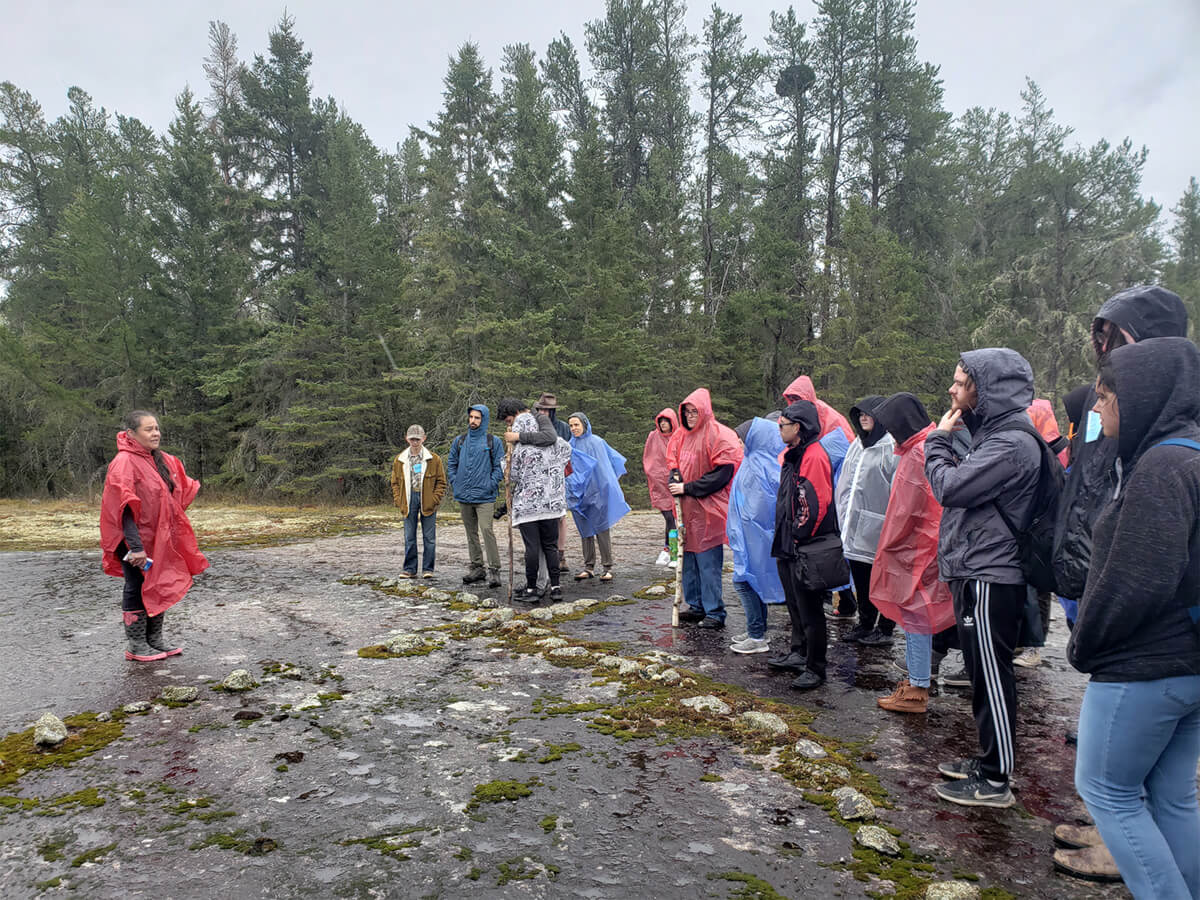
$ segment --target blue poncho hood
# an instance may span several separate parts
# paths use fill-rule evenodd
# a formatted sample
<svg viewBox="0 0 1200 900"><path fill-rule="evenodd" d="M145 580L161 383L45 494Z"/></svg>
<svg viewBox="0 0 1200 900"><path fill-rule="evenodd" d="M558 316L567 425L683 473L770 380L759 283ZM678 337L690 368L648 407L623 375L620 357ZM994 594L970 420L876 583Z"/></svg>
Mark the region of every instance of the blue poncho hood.
<svg viewBox="0 0 1200 900"><path fill-rule="evenodd" d="M577 502L569 506L581 537L591 537L610 528L631 510L623 495L618 479L626 473L626 458L609 446L606 441L593 434L589 420L583 412L574 412L567 419L578 418L584 426L584 434L571 438L572 459L582 455L595 462L590 476L577 492Z"/></svg>
<svg viewBox="0 0 1200 900"><path fill-rule="evenodd" d="M766 603L783 603L785 599L775 560L770 556L775 524L776 500L780 478L779 454L785 449L777 425L767 419L754 418L746 435L742 462L732 480L726 529L734 563L733 581L748 582Z"/></svg>

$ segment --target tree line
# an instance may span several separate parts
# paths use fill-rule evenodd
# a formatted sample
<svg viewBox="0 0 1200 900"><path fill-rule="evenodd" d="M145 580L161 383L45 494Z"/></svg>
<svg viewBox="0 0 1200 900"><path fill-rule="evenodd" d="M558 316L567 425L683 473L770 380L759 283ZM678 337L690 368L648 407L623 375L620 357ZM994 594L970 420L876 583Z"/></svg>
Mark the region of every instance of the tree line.
<svg viewBox="0 0 1200 900"><path fill-rule="evenodd" d="M956 119L943 108L940 71L917 52L913 0L818 0L807 21L792 8L772 14L768 35L747 36L740 17L713 5L699 35L687 31L682 0L607 0L602 18L585 23L583 48L563 34L543 49L508 45L495 73L472 42L449 58L439 115L392 150L379 148L334 99L317 96L297 23L286 15L270 33L265 51L245 60L228 25L210 24L205 97L183 89L166 135L100 106L79 86L68 90L69 111L49 122L33 95L6 81L0 91L0 495L61 495L98 486L121 413L138 405L159 413L170 448L210 487L256 497L374 500L386 496L387 462L412 422L424 423L435 450L463 430L469 404L552 390L634 462L656 412L700 385L711 387L718 415L731 423L777 406L782 389L799 373L810 373L822 398L844 409L865 394L910 390L938 410L958 351L974 345L1011 345L1033 363L1039 394L1053 399L1091 375L1085 342L1093 312L1117 288L1147 280L1167 284L1196 311L1200 293L1200 189L1192 178L1168 219L1139 191L1146 152L1127 139L1081 147L1032 81L1008 111L974 108Z"/></svg>

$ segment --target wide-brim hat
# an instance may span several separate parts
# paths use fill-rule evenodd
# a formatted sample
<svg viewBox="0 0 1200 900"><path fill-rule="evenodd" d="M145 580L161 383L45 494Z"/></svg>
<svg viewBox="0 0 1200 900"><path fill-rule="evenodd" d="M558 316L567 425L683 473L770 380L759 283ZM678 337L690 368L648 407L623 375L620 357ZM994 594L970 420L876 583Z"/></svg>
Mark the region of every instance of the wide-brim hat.
<svg viewBox="0 0 1200 900"><path fill-rule="evenodd" d="M556 394L545 392L540 395L534 407L538 409L557 409L557 401Z"/></svg>

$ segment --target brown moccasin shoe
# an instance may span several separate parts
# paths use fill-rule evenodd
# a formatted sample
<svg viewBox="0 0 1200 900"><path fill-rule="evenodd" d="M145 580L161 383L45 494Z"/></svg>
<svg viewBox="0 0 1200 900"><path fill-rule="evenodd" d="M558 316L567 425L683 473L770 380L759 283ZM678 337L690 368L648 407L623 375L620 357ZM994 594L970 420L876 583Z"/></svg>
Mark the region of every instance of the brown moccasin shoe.
<svg viewBox="0 0 1200 900"><path fill-rule="evenodd" d="M1054 852L1053 861L1055 869L1073 877L1096 882L1115 882L1123 880L1114 860L1105 846L1101 845L1076 849L1061 849Z"/></svg>
<svg viewBox="0 0 1200 900"><path fill-rule="evenodd" d="M1055 827L1053 834L1055 843L1060 847L1068 849L1077 849L1096 846L1102 846L1103 842L1095 825L1081 826L1066 824L1061 824Z"/></svg>
<svg viewBox="0 0 1200 900"><path fill-rule="evenodd" d="M927 688L916 687L905 681L898 688L896 693L889 697L876 699L878 706L884 710L903 713L925 713L927 709L929 692Z"/></svg>

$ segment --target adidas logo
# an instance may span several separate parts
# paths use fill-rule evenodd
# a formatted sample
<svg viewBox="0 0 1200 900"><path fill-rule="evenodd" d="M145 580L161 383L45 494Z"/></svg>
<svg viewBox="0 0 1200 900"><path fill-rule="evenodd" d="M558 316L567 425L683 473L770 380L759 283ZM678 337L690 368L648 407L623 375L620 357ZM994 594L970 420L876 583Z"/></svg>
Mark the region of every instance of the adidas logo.
<svg viewBox="0 0 1200 900"><path fill-rule="evenodd" d="M964 617L962 624L964 628L970 628L974 627L974 620L972 616Z"/></svg>

